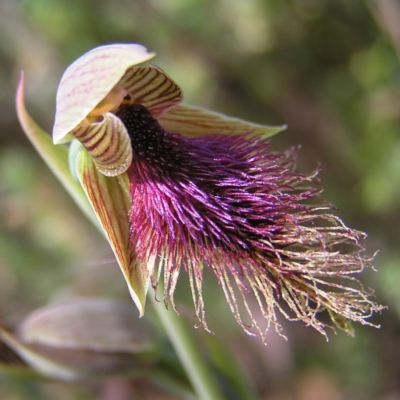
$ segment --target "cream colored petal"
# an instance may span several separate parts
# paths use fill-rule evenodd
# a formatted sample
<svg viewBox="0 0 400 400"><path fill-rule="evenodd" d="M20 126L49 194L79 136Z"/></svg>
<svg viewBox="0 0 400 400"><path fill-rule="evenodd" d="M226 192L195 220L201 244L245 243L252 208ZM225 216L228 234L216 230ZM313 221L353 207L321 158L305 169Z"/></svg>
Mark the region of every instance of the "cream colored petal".
<svg viewBox="0 0 400 400"><path fill-rule="evenodd" d="M277 126L268 126L253 123L243 120L226 116L226 115L210 111L204 108L189 106L184 103L173 108L159 117L158 122L166 129L172 132L178 133L188 137L192 137L203 136L209 134L231 135L248 133L248 137L260 135L265 139L285 129L287 125Z"/></svg>
<svg viewBox="0 0 400 400"><path fill-rule="evenodd" d="M152 58L154 54L148 52L143 46L135 44L115 44L111 45L101 46L90 51L71 64L62 77L57 94L56 114L53 132L53 140L55 144L63 143L72 139L67 134L76 127L106 96L113 88L121 78L129 67L146 61Z"/></svg>
<svg viewBox="0 0 400 400"><path fill-rule="evenodd" d="M129 103L141 104L145 106L151 113L153 117L157 117L171 108L182 102L183 96L181 89L170 77L157 67L151 65L149 66L134 66L128 69L118 85L124 88L132 98Z"/></svg>
<svg viewBox="0 0 400 400"><path fill-rule="evenodd" d="M93 159L99 171L106 176L116 176L121 174L128 169L132 161L132 149L130 139L127 131L121 120L111 113L107 113L103 115L102 121L90 124L87 120L81 124L69 134L80 141Z"/></svg>
<svg viewBox="0 0 400 400"><path fill-rule="evenodd" d="M109 242L128 285L129 290L132 297L139 310L140 316L144 314L144 309L149 279L146 265L144 269L137 260L130 235L129 228L129 214L131 203L129 192L129 180L127 174L123 174L112 178L99 173L89 153L81 147L76 159L76 169L78 177Z"/></svg>

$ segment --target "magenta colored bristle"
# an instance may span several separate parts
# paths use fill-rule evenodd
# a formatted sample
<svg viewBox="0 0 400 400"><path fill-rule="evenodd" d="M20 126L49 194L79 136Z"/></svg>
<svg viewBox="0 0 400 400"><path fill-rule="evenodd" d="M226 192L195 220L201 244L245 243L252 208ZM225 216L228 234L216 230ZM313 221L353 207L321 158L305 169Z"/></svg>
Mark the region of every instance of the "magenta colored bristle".
<svg viewBox="0 0 400 400"><path fill-rule="evenodd" d="M188 272L197 313L202 325L206 326L201 292L203 264L213 269L235 316L245 329L231 284L235 283L253 324L259 329L247 304L246 296L249 292L255 296L268 323L277 324L273 310L277 308L286 315L275 298L283 296L297 319L301 319L324 333L324 325L316 317L317 310L328 306L317 297L320 290L316 280L316 276L343 276L352 272L358 272L371 261L361 258L358 252L342 255L336 248L342 243L356 245L363 234L345 227L338 218L326 213L327 207L306 204L308 200L318 197L322 189L314 175L304 175L295 170L295 149L280 153L271 151L269 142L257 137L249 139L247 135L210 135L191 139L167 131L154 119L146 108L140 105L121 106L117 114L122 120L130 135L133 152L133 161L128 171L132 203L130 219L131 239L141 262L149 264L150 260L157 260L149 268L154 286L158 282L157 266L164 269L165 296L172 300L181 266ZM346 299L339 299L335 314L345 307ZM354 320L365 318L363 312L345 316ZM370 304L361 291L357 291L360 301ZM308 304L307 297L314 305L305 306L308 311L303 310L301 304Z"/></svg>

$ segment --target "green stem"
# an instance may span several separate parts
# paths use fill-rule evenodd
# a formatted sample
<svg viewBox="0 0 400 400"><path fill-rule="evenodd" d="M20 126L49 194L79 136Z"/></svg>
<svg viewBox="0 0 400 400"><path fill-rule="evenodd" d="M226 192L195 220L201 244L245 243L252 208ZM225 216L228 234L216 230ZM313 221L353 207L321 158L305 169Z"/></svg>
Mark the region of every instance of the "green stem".
<svg viewBox="0 0 400 400"><path fill-rule="evenodd" d="M191 382L199 400L222 400L225 398L222 393L201 354L200 351L182 317L179 317L176 313L166 309L164 303L158 303L154 296L149 296L153 304L155 310L184 368Z"/></svg>

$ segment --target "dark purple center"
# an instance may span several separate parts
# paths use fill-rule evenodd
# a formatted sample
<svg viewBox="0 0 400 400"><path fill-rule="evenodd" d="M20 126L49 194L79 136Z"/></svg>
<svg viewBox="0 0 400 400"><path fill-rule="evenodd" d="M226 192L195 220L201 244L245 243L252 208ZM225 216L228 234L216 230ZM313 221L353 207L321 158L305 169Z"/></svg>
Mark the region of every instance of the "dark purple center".
<svg viewBox="0 0 400 400"><path fill-rule="evenodd" d="M143 105L137 104L132 105L125 105L121 106L117 114L124 124L130 137L133 151L134 161L141 160L156 167L166 168L171 167L175 168L179 165L181 148L184 143L179 143L179 136L166 131L161 127L157 120L153 118L148 110Z"/></svg>
<svg viewBox="0 0 400 400"><path fill-rule="evenodd" d="M133 150L133 160L128 172L131 184L132 209L130 219L132 236L139 254L144 258L164 254L172 259L177 253L184 254L188 249L197 253L191 257L202 259L209 264L213 262L213 253L217 250L238 260L246 255L251 257L256 253L269 257L280 245L275 242L284 228L290 221L287 212L301 210L298 201L316 194L311 192L295 193L290 186L299 177L291 168L293 153L276 154L269 151L269 143L260 139L247 140L246 135L212 135L196 138L188 138L165 130L143 105L122 105L117 114L124 124L130 136Z"/></svg>

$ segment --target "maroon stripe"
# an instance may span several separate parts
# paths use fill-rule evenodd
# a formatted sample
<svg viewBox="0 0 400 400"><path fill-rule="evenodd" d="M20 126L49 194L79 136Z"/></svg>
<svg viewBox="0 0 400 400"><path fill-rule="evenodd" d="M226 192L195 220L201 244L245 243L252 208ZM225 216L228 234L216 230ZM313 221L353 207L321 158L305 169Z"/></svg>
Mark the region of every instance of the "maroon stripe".
<svg viewBox="0 0 400 400"><path fill-rule="evenodd" d="M104 138L106 134L106 129L104 129L102 133L96 141L90 145L88 145L86 144L85 146L88 151L92 151ZM85 144L85 142L81 142L84 144Z"/></svg>

